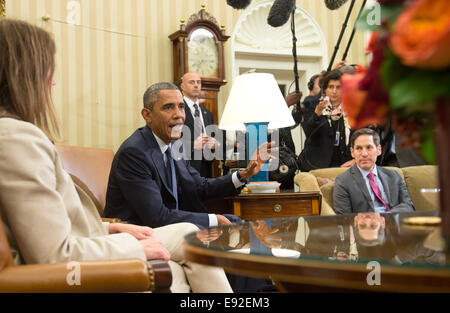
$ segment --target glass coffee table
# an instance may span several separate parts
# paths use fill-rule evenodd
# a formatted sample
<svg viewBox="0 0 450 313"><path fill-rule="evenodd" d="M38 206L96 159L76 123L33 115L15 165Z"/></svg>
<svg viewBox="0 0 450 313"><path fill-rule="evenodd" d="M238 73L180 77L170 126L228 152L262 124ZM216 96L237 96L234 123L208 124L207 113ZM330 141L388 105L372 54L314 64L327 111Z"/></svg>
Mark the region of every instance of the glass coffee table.
<svg viewBox="0 0 450 313"><path fill-rule="evenodd" d="M337 291L428 292L450 292L450 265L448 253L444 252L444 245L440 236L440 226L421 223L417 225L406 223L413 217L419 216L433 218L438 217L438 212L414 212L410 213L364 213L335 216L307 216L287 218L257 220L236 225L214 227L198 231L185 236L185 258L196 263L222 267L229 273L269 279L273 280L280 291L288 292Z"/></svg>

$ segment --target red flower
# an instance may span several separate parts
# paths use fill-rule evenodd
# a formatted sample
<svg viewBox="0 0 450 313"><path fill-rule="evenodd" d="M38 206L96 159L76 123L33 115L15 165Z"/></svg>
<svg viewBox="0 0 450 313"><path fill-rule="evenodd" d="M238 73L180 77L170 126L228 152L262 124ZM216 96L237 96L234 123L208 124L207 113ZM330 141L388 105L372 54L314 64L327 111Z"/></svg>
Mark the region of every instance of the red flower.
<svg viewBox="0 0 450 313"><path fill-rule="evenodd" d="M343 75L341 79L341 95L345 112L349 121L350 126L354 129L365 127L369 125L383 125L386 119L389 109L388 105L389 101L389 97L381 82L380 76L381 66L384 60L384 50L387 45L387 37L383 32L372 36L370 46L373 56L369 69L367 71L363 70L354 75Z"/></svg>
<svg viewBox="0 0 450 313"><path fill-rule="evenodd" d="M361 81L367 76L367 72L361 72L353 75L345 74L341 77L341 96L345 112L351 128L353 129L357 129L365 127L369 125L381 125L384 123L388 110L387 101L378 101L378 99L369 98L369 92L360 88Z"/></svg>

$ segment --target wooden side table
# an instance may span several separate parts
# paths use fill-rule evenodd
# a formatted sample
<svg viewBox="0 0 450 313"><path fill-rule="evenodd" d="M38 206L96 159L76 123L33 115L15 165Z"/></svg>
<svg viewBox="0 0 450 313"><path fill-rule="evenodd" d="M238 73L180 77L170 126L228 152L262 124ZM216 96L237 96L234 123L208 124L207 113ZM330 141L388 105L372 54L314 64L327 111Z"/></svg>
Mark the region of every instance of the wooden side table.
<svg viewBox="0 0 450 313"><path fill-rule="evenodd" d="M232 200L233 206L234 214L244 220L249 220L286 217L314 215L319 215L321 208L321 195L317 192L283 192L279 193L267 193L263 194L249 193L243 193L237 196L227 198Z"/></svg>

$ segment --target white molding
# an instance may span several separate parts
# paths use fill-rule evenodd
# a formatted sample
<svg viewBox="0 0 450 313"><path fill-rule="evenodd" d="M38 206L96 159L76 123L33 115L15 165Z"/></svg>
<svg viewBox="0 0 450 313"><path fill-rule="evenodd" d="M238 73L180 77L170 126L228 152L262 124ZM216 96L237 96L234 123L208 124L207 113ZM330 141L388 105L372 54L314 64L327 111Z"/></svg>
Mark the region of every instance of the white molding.
<svg viewBox="0 0 450 313"><path fill-rule="evenodd" d="M291 23L290 19L285 25L275 28L268 25L267 19L273 0L254 1L240 16L231 36L231 81L243 71L255 69L259 72L273 73L279 84L285 84L288 89L294 79L293 70L292 40ZM328 66L328 47L323 31L313 17L301 7L297 6L295 13L296 22L297 52L299 80L300 89L304 95L309 95L306 86L308 79ZM304 142L304 134L300 126L292 130L297 155L302 150ZM291 90L295 90L293 84Z"/></svg>
<svg viewBox="0 0 450 313"><path fill-rule="evenodd" d="M292 34L290 28L290 20L281 27L274 28L267 24L267 19L270 9L273 4L273 0L264 0L254 3L242 13L237 22L231 38L232 58L231 62L232 68L232 78L236 77L239 73L239 69L235 67L236 54L241 53L272 56L272 58L277 55L292 55ZM328 52L327 43L324 35L319 25L311 15L301 7L297 6L295 15L296 17L296 30L298 61L304 57L321 58L321 68L327 68Z"/></svg>

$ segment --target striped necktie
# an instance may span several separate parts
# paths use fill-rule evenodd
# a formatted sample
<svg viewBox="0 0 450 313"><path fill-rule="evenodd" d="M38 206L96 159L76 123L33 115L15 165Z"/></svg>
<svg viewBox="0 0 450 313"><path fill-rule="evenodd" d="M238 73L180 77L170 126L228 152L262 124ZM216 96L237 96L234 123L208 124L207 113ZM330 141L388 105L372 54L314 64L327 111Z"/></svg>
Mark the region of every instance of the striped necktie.
<svg viewBox="0 0 450 313"><path fill-rule="evenodd" d="M170 146L169 145L165 153L166 155L167 160L166 165L166 169L169 185L172 189L173 196L175 197L176 203L176 208L178 211L178 203L177 184L177 180L175 170L174 162L172 157L171 150Z"/></svg>
<svg viewBox="0 0 450 313"><path fill-rule="evenodd" d="M199 106L195 103L194 104L194 110L195 108L194 115L194 138L198 138L197 137L202 135L203 133L203 125L202 120L200 114Z"/></svg>

